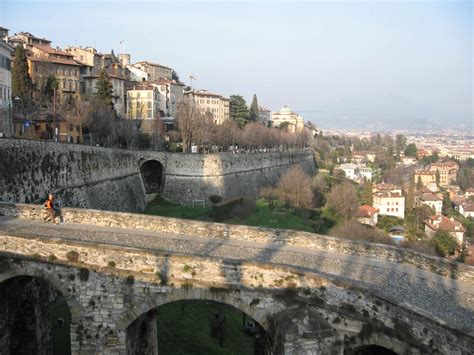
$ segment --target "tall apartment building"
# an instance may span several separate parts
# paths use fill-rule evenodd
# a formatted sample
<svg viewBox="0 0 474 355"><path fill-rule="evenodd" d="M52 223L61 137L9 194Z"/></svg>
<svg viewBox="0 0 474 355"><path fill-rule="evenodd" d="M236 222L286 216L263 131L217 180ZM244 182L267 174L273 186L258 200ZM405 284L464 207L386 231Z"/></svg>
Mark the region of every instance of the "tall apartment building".
<svg viewBox="0 0 474 355"><path fill-rule="evenodd" d="M440 185L445 186L449 185L456 180L457 174L458 169L459 171L459 166L456 162L448 161L446 162L442 162L432 163L429 168L429 171L434 172L438 171L440 176Z"/></svg>
<svg viewBox="0 0 474 355"><path fill-rule="evenodd" d="M3 40L8 37L8 29L0 27L0 137L9 136L13 133L12 112L11 74L11 55L14 48Z"/></svg>
<svg viewBox="0 0 474 355"><path fill-rule="evenodd" d="M157 87L160 93L160 111L162 112L162 116L171 117L176 117L177 107L178 102L183 101L184 88L184 84L171 80L161 78L157 82L150 82Z"/></svg>
<svg viewBox="0 0 474 355"><path fill-rule="evenodd" d="M160 64L150 62L146 61L142 61L134 64L133 63L133 67L140 69L148 74L147 80L153 81L157 81L161 78L172 80L172 75L173 69Z"/></svg>
<svg viewBox="0 0 474 355"><path fill-rule="evenodd" d="M143 82L128 88L127 92L127 113L126 117L129 119L136 120L140 130L152 136L158 136L161 124L160 119L160 93L157 87L147 82Z"/></svg>
<svg viewBox="0 0 474 355"><path fill-rule="evenodd" d="M209 92L206 90L200 90L196 91L191 91L184 94L188 101L195 107L196 111L205 114L207 113L211 115L213 120L215 124L222 124L230 118L229 111L229 106L230 100L227 98L221 95Z"/></svg>

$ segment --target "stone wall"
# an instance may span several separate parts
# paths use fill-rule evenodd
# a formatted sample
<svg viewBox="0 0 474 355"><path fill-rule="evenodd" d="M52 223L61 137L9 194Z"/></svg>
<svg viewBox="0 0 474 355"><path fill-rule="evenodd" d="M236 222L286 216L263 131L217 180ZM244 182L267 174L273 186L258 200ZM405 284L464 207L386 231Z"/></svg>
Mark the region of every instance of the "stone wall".
<svg viewBox="0 0 474 355"><path fill-rule="evenodd" d="M254 227L178 219L147 215L66 208L62 210L66 223L91 224L99 226L118 227L174 234L188 235L195 237L244 241L265 244L277 244L308 248L346 255L366 256L372 258L406 264L447 277L474 284L474 267L437 257L430 256L407 249L387 245L363 242L358 242L306 232ZM0 215L13 216L20 218L37 220L43 217L41 207L34 205L0 203Z"/></svg>
<svg viewBox="0 0 474 355"><path fill-rule="evenodd" d="M38 201L44 199L47 193L51 191L59 191L64 201L65 205L77 207L115 210L124 211L139 211L144 209L145 203L144 191L139 173L135 155L128 151L107 149L78 145L71 145L49 142L2 139L0 143L0 194L0 200L24 202Z"/></svg>
<svg viewBox="0 0 474 355"><path fill-rule="evenodd" d="M472 346L472 338L451 328L442 321L430 318L429 314L419 314L416 309L411 309L374 296L365 290L295 269L255 263L234 263L221 259L174 255L102 245L84 245L56 240L45 240L6 236L0 243L5 249L0 254L0 284L17 276L28 275L46 280L65 297L71 312L71 341L73 354L91 353L98 354L125 354L129 327L138 319L163 304L184 299L210 300L231 305L252 317L273 337L276 354L296 354L330 353L341 354L363 345L378 344L403 354L468 354ZM68 261L67 254L71 249L80 253L77 262ZM169 275L167 280L163 280L163 274Z"/></svg>
<svg viewBox="0 0 474 355"><path fill-rule="evenodd" d="M48 191L60 190L67 206L132 212L144 210L146 198L139 166L147 160L158 160L163 166L165 171L163 194L172 201L188 204L197 199L208 200L210 195L217 194L227 198L243 196L257 197L261 187L275 183L280 175L293 165L299 164L309 173L315 173L315 166L312 154L308 151L296 152L278 152L254 154L213 154L209 155L169 153L146 151L132 151L60 143L9 139L0 139L0 162L7 162L0 165L0 201L23 202L29 203L44 198Z"/></svg>

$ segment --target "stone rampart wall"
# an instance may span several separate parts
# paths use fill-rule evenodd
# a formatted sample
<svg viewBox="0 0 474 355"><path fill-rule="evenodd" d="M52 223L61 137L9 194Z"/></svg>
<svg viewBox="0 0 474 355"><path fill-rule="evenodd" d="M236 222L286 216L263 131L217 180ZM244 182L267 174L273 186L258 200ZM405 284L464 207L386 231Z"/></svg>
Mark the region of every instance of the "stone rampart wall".
<svg viewBox="0 0 474 355"><path fill-rule="evenodd" d="M362 242L357 242L300 231L284 230L205 222L136 214L65 208L63 212L66 223L93 224L100 226L118 227L191 236L224 240L238 240L250 242L280 244L326 251L347 255L365 256L382 260L408 264L444 276L467 282L474 283L474 268L466 265L440 258L426 255L407 249L387 245ZM13 216L28 219L42 219L42 211L40 206L34 205L0 203L0 215Z"/></svg>
<svg viewBox="0 0 474 355"><path fill-rule="evenodd" d="M165 174L163 194L172 201L188 204L197 199L208 200L210 195L217 194L227 198L243 196L256 197L261 187L275 183L281 174L294 164L301 164L308 173L315 173L315 167L312 155L310 151L292 152L279 152L252 154L177 154L147 151L133 151L49 142L6 139L0 139L0 201L27 203L43 199L48 192L58 190L63 196L66 206L131 212L142 211L145 205L146 198L139 166L147 160L157 160L163 165Z"/></svg>

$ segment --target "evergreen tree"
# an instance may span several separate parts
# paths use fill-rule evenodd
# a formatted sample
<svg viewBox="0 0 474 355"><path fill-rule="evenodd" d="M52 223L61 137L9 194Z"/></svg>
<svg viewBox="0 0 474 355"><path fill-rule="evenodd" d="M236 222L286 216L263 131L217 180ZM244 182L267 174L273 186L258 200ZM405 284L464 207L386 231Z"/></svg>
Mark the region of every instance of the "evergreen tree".
<svg viewBox="0 0 474 355"><path fill-rule="evenodd" d="M53 98L55 89L57 90L59 86L59 80L52 74L50 75L49 75L43 88L43 94L48 101L51 101Z"/></svg>
<svg viewBox="0 0 474 355"><path fill-rule="evenodd" d="M422 182L421 176L419 175L417 180L416 189L419 190L424 186Z"/></svg>
<svg viewBox="0 0 474 355"><path fill-rule="evenodd" d="M97 91L96 95L98 99L109 106L113 109L114 108L113 99L112 101L113 95L113 87L105 68L100 70L96 85Z"/></svg>
<svg viewBox="0 0 474 355"><path fill-rule="evenodd" d="M242 128L248 121L249 115L249 111L245 100L242 96L238 95L231 95L230 98L229 109L230 117Z"/></svg>
<svg viewBox="0 0 474 355"><path fill-rule="evenodd" d="M255 122L259 120L259 110L257 98L255 94L253 96L252 104L251 102L249 117L250 121L254 121Z"/></svg>
<svg viewBox="0 0 474 355"><path fill-rule="evenodd" d="M413 212L414 204L414 193L415 185L414 176L410 181L410 183L406 201L407 201L406 206L406 210L407 214L411 214Z"/></svg>
<svg viewBox="0 0 474 355"><path fill-rule="evenodd" d="M405 150L405 156L409 157L413 157L416 158L418 154L418 150L415 144L413 143L409 143Z"/></svg>
<svg viewBox="0 0 474 355"><path fill-rule="evenodd" d="M436 182L439 187L440 181L440 173L438 168L436 171Z"/></svg>
<svg viewBox="0 0 474 355"><path fill-rule="evenodd" d="M363 188L361 195L361 201L364 205L365 204L372 206L373 202L373 185L371 181L369 180L364 183Z"/></svg>
<svg viewBox="0 0 474 355"><path fill-rule="evenodd" d="M26 104L31 100L34 86L31 77L29 73L29 69L26 54L24 49L21 45L17 45L15 52L13 63L11 82L12 80L12 95L14 98L18 97L21 104Z"/></svg>
<svg viewBox="0 0 474 355"><path fill-rule="evenodd" d="M177 82L181 81L179 79L179 77L176 71L174 70L172 70L172 80L174 80Z"/></svg>

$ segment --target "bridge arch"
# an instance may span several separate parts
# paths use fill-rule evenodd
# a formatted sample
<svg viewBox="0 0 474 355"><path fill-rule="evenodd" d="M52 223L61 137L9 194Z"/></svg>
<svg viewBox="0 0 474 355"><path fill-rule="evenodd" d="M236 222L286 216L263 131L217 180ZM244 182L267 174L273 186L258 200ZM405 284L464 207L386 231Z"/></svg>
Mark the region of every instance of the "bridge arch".
<svg viewBox="0 0 474 355"><path fill-rule="evenodd" d="M4 335L0 338L0 352L15 354L46 353L56 352L66 354L71 352L71 342L72 314L76 322L79 318L77 312L68 306L68 299L61 291L45 278L26 275L18 275L6 278L3 274L0 284L0 320L1 318L0 334Z"/></svg>
<svg viewBox="0 0 474 355"><path fill-rule="evenodd" d="M284 309L284 305L274 301L270 295L257 291L205 288L196 288L187 289L187 288L174 289L157 297L153 296L148 297L145 301L141 300L136 303L131 305L117 323L117 329L124 331L140 316L145 314L165 304L177 301L190 300L211 301L228 305L240 311L253 319L262 326L265 331L269 331L271 326L270 319L270 315L277 313ZM266 298L271 306L263 307L261 303L265 303Z"/></svg>
<svg viewBox="0 0 474 355"><path fill-rule="evenodd" d="M139 167L146 194L158 193L162 192L164 188L165 178L165 169L163 165L159 160L153 159L146 160L142 158L139 162Z"/></svg>

